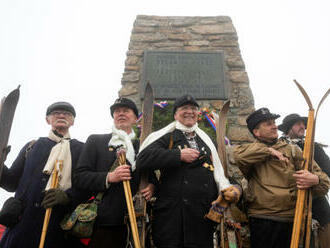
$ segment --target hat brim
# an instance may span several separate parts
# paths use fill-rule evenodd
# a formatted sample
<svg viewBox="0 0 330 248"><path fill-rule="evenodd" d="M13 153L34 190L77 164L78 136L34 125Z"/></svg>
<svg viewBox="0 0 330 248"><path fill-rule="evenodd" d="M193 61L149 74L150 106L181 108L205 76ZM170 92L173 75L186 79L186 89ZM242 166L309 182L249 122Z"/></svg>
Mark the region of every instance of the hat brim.
<svg viewBox="0 0 330 248"><path fill-rule="evenodd" d="M116 103L114 104L110 107L111 113L111 115L113 118L113 114L116 108L122 107L126 107L132 110L138 119L138 115L137 110L132 108L133 107L128 104L122 103Z"/></svg>

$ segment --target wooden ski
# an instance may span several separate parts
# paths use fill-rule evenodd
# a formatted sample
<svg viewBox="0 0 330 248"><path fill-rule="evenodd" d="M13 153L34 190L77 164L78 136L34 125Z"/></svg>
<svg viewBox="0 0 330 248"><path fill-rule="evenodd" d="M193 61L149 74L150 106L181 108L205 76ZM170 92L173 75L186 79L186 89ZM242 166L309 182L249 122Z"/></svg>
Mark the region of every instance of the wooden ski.
<svg viewBox="0 0 330 248"><path fill-rule="evenodd" d="M18 88L9 93L7 97L2 98L0 106L0 179L2 175L3 165L3 164L9 151L7 148L9 136L16 108L19 98L20 92L19 90L20 86L18 86Z"/></svg>
<svg viewBox="0 0 330 248"><path fill-rule="evenodd" d="M141 176L141 179L139 187L139 191L135 197L135 207L139 232L141 248L145 248L146 228L147 222L149 221L146 210L147 209L147 205L146 201L140 192L140 190L144 189L148 184L148 173L144 172ZM143 113L142 120L142 126L140 138L140 146L145 139L152 131L153 114L154 106L154 97L152 88L149 81L147 83L143 100L142 115Z"/></svg>
<svg viewBox="0 0 330 248"><path fill-rule="evenodd" d="M303 240L303 236L306 231L305 239L305 243L304 247L309 248L310 244L311 223L312 213L312 197L310 189L304 190L298 189L297 196L294 221L292 233L291 242L290 248L298 248L300 240ZM303 169L306 170L312 171L312 165L314 153L314 148L315 128L316 120L320 107L326 98L330 93L330 89L325 93L318 105L316 115L312 103L307 93L301 85L295 80L294 81L300 91L304 97L309 108L308 118L306 131L305 142L303 152L303 156L304 160Z"/></svg>
<svg viewBox="0 0 330 248"><path fill-rule="evenodd" d="M230 104L229 100L224 103L224 104L219 114L218 120L216 122L216 134L218 145L217 149L220 160L222 164L225 176L228 178L228 165L226 149L225 140L226 126L227 118L227 114L229 110ZM227 227L226 220L232 220L231 211L229 207L225 212L223 217L221 220L221 228L220 233L221 238L220 247L223 248L237 248L237 242L236 238L235 231L229 228L225 231Z"/></svg>

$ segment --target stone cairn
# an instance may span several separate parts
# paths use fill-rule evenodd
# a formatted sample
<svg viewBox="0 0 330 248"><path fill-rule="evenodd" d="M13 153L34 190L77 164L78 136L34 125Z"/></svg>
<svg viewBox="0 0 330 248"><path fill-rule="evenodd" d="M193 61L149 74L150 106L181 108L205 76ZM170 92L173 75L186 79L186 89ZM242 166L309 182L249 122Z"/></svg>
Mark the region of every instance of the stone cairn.
<svg viewBox="0 0 330 248"><path fill-rule="evenodd" d="M141 109L141 101L139 95L141 84L144 50L173 51L223 51L225 58L225 76L229 83L230 88L229 92L230 108L228 113L227 136L233 144L237 144L252 141L253 139L246 126L246 118L254 109L253 95L249 86L249 81L245 66L241 56L237 34L230 17L225 16L203 17L180 17L154 16L138 15L135 21L130 40L123 76L121 81L122 85L119 95L134 100ZM207 101L199 101L202 106L220 109L224 101L219 100L217 101L213 100ZM242 176L239 170L233 166L229 167L229 175L238 180L242 181ZM246 234L242 233L243 240L247 238ZM243 187L247 182L243 179ZM243 247L249 247L246 243Z"/></svg>

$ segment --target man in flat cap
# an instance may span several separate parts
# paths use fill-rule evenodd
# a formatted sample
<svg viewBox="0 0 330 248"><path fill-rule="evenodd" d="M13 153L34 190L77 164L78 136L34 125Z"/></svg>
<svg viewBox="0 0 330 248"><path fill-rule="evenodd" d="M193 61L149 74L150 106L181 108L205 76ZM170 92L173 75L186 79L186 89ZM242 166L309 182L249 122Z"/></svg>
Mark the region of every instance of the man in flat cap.
<svg viewBox="0 0 330 248"><path fill-rule="evenodd" d="M153 208L153 217L152 230L153 240L157 248L163 248L168 247L175 248L188 247L209 248L213 247L213 235L215 223L204 217L208 213L212 202L217 198L221 191L225 191L234 186L231 185L225 176L215 147L208 135L199 128L197 122L199 105L191 95L185 95L176 99L174 106L173 113L175 121L171 123L167 126L149 135L141 146L137 160L137 168L143 170L147 170L151 172L155 170L160 170L159 184L156 191L156 201ZM236 201L240 196L240 190L237 194L229 200Z"/></svg>
<svg viewBox="0 0 330 248"><path fill-rule="evenodd" d="M321 248L325 248L329 246L330 242L330 208L329 203L325 196L321 196L317 197L314 197L312 203L312 209L313 219L317 220L321 227L318 229L319 243ZM284 119L282 123L278 127L278 129L283 132L284 136L280 138L290 143L298 145L302 150L304 147L304 138L308 117L303 117L295 113L287 115ZM314 142L314 159L321 169L330 177L330 160L328 156L323 149L320 143Z"/></svg>
<svg viewBox="0 0 330 248"><path fill-rule="evenodd" d="M132 127L136 122L138 115L138 110L135 104L132 100L125 98L118 98L110 108L111 115L114 120L114 125L110 134L95 134L88 137L80 158L74 176L74 186L87 191L91 191L91 195L95 196L99 193L103 194L97 210L97 218L92 237L88 247L102 248L104 247L121 248L126 247L127 239L127 220L125 217L127 209L124 190L122 181L130 180L133 197L138 188L139 178L135 170L135 157L139 146L139 142ZM119 165L116 148L123 147L126 151L126 165ZM151 189L145 194L152 195Z"/></svg>
<svg viewBox="0 0 330 248"><path fill-rule="evenodd" d="M0 243L0 247L5 248L34 248L39 246L42 228L46 209L52 207L52 212L49 223L44 248L65 247L77 247L78 241L74 244L72 238L66 238L59 224L65 214L71 212L77 202L78 192L72 189L71 178L72 171L76 165L83 145L80 141L70 138L69 129L73 125L76 114L73 106L67 102L56 102L48 107L46 113L46 121L51 127L48 137L41 137L36 141L29 142L21 150L18 156L10 168L4 167L3 173L0 182L0 186L7 190L15 193L15 198L19 201L9 207L14 211L19 211L19 218L12 218ZM59 185L57 189L50 189L51 181L51 174L57 160L63 161L63 167L59 172ZM1 215L0 219L6 217Z"/></svg>
<svg viewBox="0 0 330 248"><path fill-rule="evenodd" d="M290 244L297 193L297 188L302 189L312 188L312 192L314 196L319 196L327 194L330 183L329 178L313 161L313 173L302 169L302 152L299 147L278 139L277 127L274 121L280 116L272 113L266 108L261 108L251 114L246 121L249 130L256 139L254 143L246 144L235 147L233 153L236 165L237 164L249 183L247 195L248 212L251 235L251 247L255 248L264 247L283 248L290 247Z"/></svg>

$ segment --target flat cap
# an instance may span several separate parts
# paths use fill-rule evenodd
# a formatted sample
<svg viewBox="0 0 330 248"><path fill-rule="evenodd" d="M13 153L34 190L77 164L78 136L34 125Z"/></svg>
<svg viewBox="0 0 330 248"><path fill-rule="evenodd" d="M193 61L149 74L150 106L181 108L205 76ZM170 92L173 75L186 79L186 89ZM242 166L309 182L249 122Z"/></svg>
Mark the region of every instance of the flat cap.
<svg viewBox="0 0 330 248"><path fill-rule="evenodd" d="M121 107L126 107L132 109L137 118L138 118L138 110L136 104L131 100L127 98L119 97L121 98L116 99L116 100L112 106L110 107L111 115L113 118L113 114L116 108Z"/></svg>
<svg viewBox="0 0 330 248"><path fill-rule="evenodd" d="M268 108L261 108L255 111L247 117L246 122L249 130L253 135L253 130L260 122L272 119L274 119L274 120L280 117L280 115L276 114L270 112Z"/></svg>
<svg viewBox="0 0 330 248"><path fill-rule="evenodd" d="M303 121L305 125L305 127L307 127L307 123L308 117L303 117L298 114L294 113L292 114L290 114L285 117L282 122L278 127L278 129L286 134L288 133L288 132L295 123L299 121Z"/></svg>
<svg viewBox="0 0 330 248"><path fill-rule="evenodd" d="M199 107L199 105L193 96L192 96L188 94L177 98L174 103L173 108L173 116L176 112L177 108L181 107L182 106L190 104L195 106L198 107Z"/></svg>
<svg viewBox="0 0 330 248"><path fill-rule="evenodd" d="M52 104L47 108L46 115L48 115L52 112L56 110L64 110L70 112L75 118L76 114L74 107L69 103L67 102L56 102Z"/></svg>

